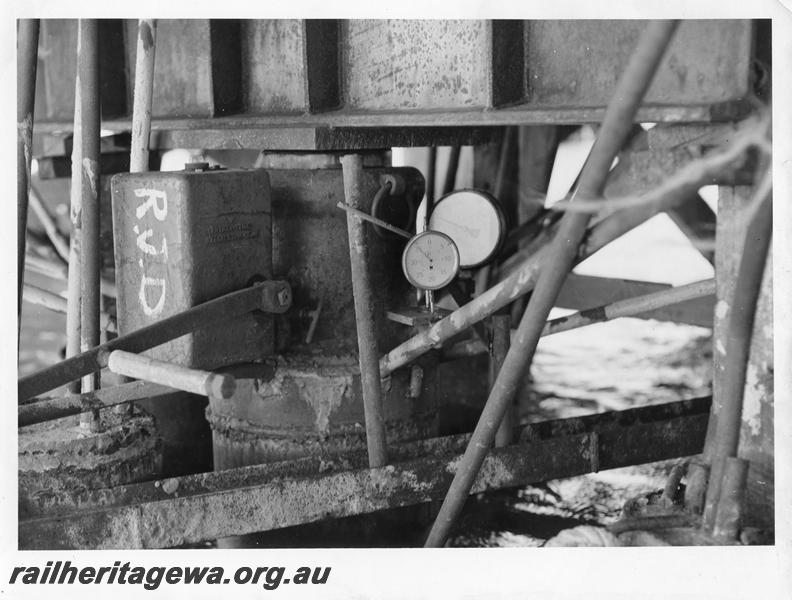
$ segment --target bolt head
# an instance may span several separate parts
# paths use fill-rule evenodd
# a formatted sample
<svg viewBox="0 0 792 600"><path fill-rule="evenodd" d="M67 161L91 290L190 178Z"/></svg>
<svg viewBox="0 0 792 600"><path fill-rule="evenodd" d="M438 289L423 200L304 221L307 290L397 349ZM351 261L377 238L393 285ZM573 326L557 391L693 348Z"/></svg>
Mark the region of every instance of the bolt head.
<svg viewBox="0 0 792 600"><path fill-rule="evenodd" d="M288 288L284 288L277 293L276 298L277 301L280 306L288 306L291 302L291 292Z"/></svg>

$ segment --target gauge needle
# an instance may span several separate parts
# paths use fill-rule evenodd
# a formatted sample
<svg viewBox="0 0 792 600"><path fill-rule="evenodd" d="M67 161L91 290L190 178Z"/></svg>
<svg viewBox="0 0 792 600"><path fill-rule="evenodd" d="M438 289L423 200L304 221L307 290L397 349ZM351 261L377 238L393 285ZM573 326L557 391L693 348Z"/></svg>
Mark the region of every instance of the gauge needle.
<svg viewBox="0 0 792 600"><path fill-rule="evenodd" d="M478 238L479 234L482 233L480 229L470 227L459 224L440 217L435 216L434 218L463 230L469 235L474 238Z"/></svg>
<svg viewBox="0 0 792 600"><path fill-rule="evenodd" d="M416 244L417 249L431 262L432 260L431 256L419 246Z"/></svg>

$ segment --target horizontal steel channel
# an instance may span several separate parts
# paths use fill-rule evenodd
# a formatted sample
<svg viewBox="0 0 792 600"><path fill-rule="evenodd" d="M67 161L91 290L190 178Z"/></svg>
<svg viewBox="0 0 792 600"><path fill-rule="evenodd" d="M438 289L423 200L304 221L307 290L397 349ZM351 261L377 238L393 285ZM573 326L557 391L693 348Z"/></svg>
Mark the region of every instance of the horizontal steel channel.
<svg viewBox="0 0 792 600"><path fill-rule="evenodd" d="M57 364L20 378L18 382L18 399L24 400L72 381L106 366L107 355L114 350L122 350L139 353L211 324L256 310L271 312L284 312L291 305L291 292L288 283L280 281L269 281L257 284L252 287L230 293L187 310L179 314L115 339ZM284 301L278 301L281 295Z"/></svg>
<svg viewBox="0 0 792 600"><path fill-rule="evenodd" d="M392 447L391 457L399 462L382 468L366 469L367 459L365 452L330 463L335 471L315 476L318 458L240 468L171 479L166 486L156 481L48 500L45 517L40 513L19 523L20 548L145 548L166 547L231 535L237 535L425 502L442 497L449 484L470 435L461 435ZM698 399L576 418L551 421L528 425L521 430L518 444L489 452L471 493L584 474L598 468L602 470L697 454L702 450L711 399ZM597 442L592 454L592 438Z"/></svg>

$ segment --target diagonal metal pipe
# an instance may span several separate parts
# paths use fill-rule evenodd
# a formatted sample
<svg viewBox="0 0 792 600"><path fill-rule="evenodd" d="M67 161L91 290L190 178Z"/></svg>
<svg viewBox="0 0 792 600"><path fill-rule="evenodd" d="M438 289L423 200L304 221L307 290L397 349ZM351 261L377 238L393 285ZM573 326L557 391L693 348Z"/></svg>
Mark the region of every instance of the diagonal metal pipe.
<svg viewBox="0 0 792 600"><path fill-rule="evenodd" d="M587 214L568 212L563 217L532 295L513 342L483 410L481 416L426 542L426 547L442 547L465 502L523 373L532 358L554 300L576 257L590 218ZM678 21L653 21L647 26L614 92L598 135L581 173L579 185L573 194L573 198L593 199L601 196L612 163L631 130L636 112L678 25Z"/></svg>

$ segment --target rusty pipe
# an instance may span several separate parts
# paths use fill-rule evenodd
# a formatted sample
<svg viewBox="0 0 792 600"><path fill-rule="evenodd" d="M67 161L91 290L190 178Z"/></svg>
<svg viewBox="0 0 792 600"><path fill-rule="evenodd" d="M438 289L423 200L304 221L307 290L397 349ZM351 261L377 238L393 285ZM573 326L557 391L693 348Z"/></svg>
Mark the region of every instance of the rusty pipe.
<svg viewBox="0 0 792 600"><path fill-rule="evenodd" d="M18 318L21 322L22 293L24 277L27 219L32 151L32 138L40 21L36 19L20 19L17 32L17 158L18 222Z"/></svg>
<svg viewBox="0 0 792 600"><path fill-rule="evenodd" d="M236 380L232 375L216 373L187 367L120 350L113 350L106 358L107 367L113 373L166 386L191 393L214 398L227 399L232 397L236 389Z"/></svg>
<svg viewBox="0 0 792 600"><path fill-rule="evenodd" d="M705 446L712 449L710 455L704 457L710 459L710 474L704 507L703 524L705 528L713 528L721 491L723 473L728 458L737 456L742 416L743 398L755 313L772 233L772 205L771 182L768 175L763 181L746 216L746 228L741 257L730 307L726 348L726 359L722 392L721 409L716 416L713 438Z"/></svg>
<svg viewBox="0 0 792 600"><path fill-rule="evenodd" d="M347 212L347 221L354 302L358 343L358 348L369 464L372 468L384 466L387 462L387 452L378 356L375 327L374 300L369 276L368 249L363 221L355 213ZM363 160L361 155L346 155L341 157L345 198L348 207L359 210L362 208Z"/></svg>
<svg viewBox="0 0 792 600"><path fill-rule="evenodd" d="M138 23L138 30L133 104L131 149L130 158L130 172L134 173L148 171L149 157L149 147L151 128L152 106L156 36L156 20L150 19L141 19Z"/></svg>
<svg viewBox="0 0 792 600"><path fill-rule="evenodd" d="M490 394L463 458L459 465L443 504L426 541L426 547L443 547L452 526L460 512L495 436L496 431L526 367L531 361L547 317L559 290L577 255L579 245L586 231L590 215L569 212L562 218L559 230L552 243L548 259L542 270L514 340ZM601 196L612 163L630 131L638 108L677 26L677 21L653 21L645 29L607 108L600 131L582 170L579 185L572 195L590 199Z"/></svg>
<svg viewBox="0 0 792 600"><path fill-rule="evenodd" d="M105 357L113 350L125 350L129 352L139 353L212 324L223 321L256 310L275 313L284 313L291 305L291 290L288 284L282 281L265 281L244 289L229 293L122 336L49 367L18 379L18 399L22 401L80 378L106 366Z"/></svg>
<svg viewBox="0 0 792 600"><path fill-rule="evenodd" d="M81 328L79 349L83 352L100 344L100 247L99 198L101 158L100 153L100 120L99 41L98 19L80 19L78 37L78 79L81 90L80 94L81 114L80 133L82 146L80 192L81 196L82 250L80 257L81 276L80 311ZM99 382L99 373L85 375L82 384L82 392L89 392L97 389Z"/></svg>
<svg viewBox="0 0 792 600"><path fill-rule="evenodd" d="M724 542L734 542L738 537L742 524L749 466L750 461L732 456L725 459L722 474L722 484L716 514L713 525L713 537Z"/></svg>

